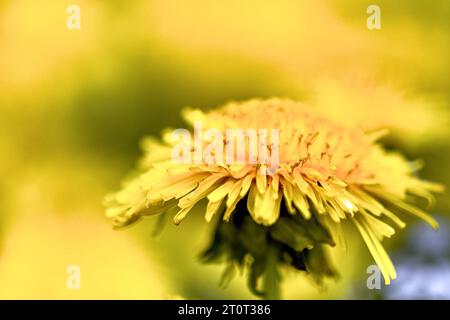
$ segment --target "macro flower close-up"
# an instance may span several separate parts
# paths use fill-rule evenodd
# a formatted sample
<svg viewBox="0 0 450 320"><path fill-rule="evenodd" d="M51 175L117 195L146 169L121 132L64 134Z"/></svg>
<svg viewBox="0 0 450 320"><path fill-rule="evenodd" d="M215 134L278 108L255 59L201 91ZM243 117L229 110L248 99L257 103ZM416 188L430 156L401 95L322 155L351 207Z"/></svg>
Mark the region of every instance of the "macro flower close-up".
<svg viewBox="0 0 450 320"><path fill-rule="evenodd" d="M85 0L3 0L0 5L0 245L0 300L147 300L143 303L114 301L109 308L99 307L125 317L141 311L187 319L226 317L288 317L300 311L350 309L346 302L327 307L327 300L437 300L450 298L450 217L450 23L450 0L369 1L365 0L225 0L139 0L117 1ZM14 311L36 310L11 304ZM69 309L85 312L70 303Z"/></svg>
<svg viewBox="0 0 450 320"><path fill-rule="evenodd" d="M387 132L382 131L366 133L359 129L341 125L316 114L311 107L291 100L273 98L266 100L255 99L243 102L233 102L208 112L190 108L183 111L186 122L194 128L193 133L166 130L161 143L151 137L143 141L144 155L140 162L140 173L125 184L122 190L107 197L107 214L117 228L128 225L145 216L173 213L173 222L178 224L189 217L189 212L199 203L207 201L204 217L207 223L219 216L211 246L203 252L203 260L210 261L222 258L227 264L224 280L232 275L235 267L248 268L248 284L253 293L270 298L278 297L282 269L287 267L305 271L320 283L323 277L337 276L326 251L337 245L345 245L346 236L341 227L342 223L351 222L357 229L384 277L385 284L396 278L395 268L382 244L382 239L392 237L398 229L403 229L406 224L402 219L403 215L413 215L423 220L436 230L439 226L432 216L416 206L416 198L422 198L429 203L433 202L432 192L443 191L443 186L417 178L416 173L419 165L404 158L401 154L386 150L376 141Z"/></svg>

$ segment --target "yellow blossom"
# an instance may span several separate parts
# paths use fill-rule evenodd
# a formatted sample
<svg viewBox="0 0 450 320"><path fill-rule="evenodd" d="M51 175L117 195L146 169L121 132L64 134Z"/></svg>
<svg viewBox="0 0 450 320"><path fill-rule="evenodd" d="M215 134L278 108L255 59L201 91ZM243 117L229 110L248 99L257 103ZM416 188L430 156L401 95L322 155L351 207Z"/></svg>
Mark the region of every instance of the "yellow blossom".
<svg viewBox="0 0 450 320"><path fill-rule="evenodd" d="M279 160L276 171L264 175L265 163L250 163L249 149L245 149L245 164L228 163L219 158L213 163L175 163L171 157L173 148L177 143L169 133L164 134L162 144L154 139L145 139L143 145L145 153L140 165L142 172L139 176L126 183L123 189L107 198L107 216L112 219L117 227L128 225L143 216L159 214L175 208L174 222L178 224L184 219L196 204L203 200L207 201L205 218L209 223L216 214L236 228L233 234L240 239L244 254L248 253L256 261L264 241L256 248L246 241L255 241L259 234L276 244L261 252L264 257L270 256L270 248L277 248L290 256L286 261L283 254L274 254L276 261L283 261L299 269L312 272L322 265L308 261L313 253L323 255L316 249L326 244L333 245L345 237L340 226L343 221L351 221L360 233L384 277L386 285L396 278L396 271L381 243L384 238L395 234L394 226L404 228L405 224L400 217L400 213L415 215L437 228L437 223L430 215L408 202L412 197L422 197L431 202L434 197L430 194L443 188L439 185L421 180L414 174L418 166L408 161L400 154L386 151L376 140L386 132L364 132L359 129L341 125L313 112L309 106L291 100L274 98L266 100L253 100L242 102L234 102L206 113L196 109L185 109L184 116L192 127L199 120L204 129L215 129L223 133L229 128L279 129ZM244 264L242 255L233 251L235 261ZM215 238L218 242L231 241L222 234ZM224 139L221 143L224 153L230 140ZM211 142L203 136L200 147ZM193 145L189 150L194 155L198 146ZM247 224L251 229L250 234L244 236ZM241 216L238 221L232 219L238 211ZM326 276L333 273L331 269L323 271ZM269 154L273 151L269 143L266 147ZM249 139L245 136L245 146L249 145ZM309 258L298 254L308 252ZM221 226L216 233L224 231Z"/></svg>

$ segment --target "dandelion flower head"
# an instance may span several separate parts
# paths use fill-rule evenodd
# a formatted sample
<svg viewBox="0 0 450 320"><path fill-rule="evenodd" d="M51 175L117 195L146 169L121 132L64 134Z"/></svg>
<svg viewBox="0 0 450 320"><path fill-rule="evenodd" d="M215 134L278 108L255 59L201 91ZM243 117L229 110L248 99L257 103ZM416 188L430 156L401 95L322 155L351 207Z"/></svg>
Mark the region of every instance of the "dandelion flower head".
<svg viewBox="0 0 450 320"><path fill-rule="evenodd" d="M385 131L367 133L357 128L334 122L315 113L311 107L291 100L274 98L266 100L255 99L243 102L233 102L208 112L197 109L186 109L183 114L188 124L193 127L196 122L202 123L202 130L213 129L224 134L212 155L225 154L230 141L225 132L231 128L278 130L277 147L269 136L264 146L258 145L258 152L265 151L269 158L277 150L278 156L277 167L265 175L271 163L256 163L249 161L252 156L247 147L243 150L231 149L236 157L239 152L244 162L228 163L219 156L208 162L173 162L173 147L178 143L167 130L160 141L149 137L143 141L144 155L140 162L140 175L126 182L123 189L107 198L107 216L119 227L127 225L144 216L175 211L174 222L179 224L199 202L206 201L205 219L209 222L216 216L220 216L214 240L203 256L209 261L225 255L232 266L237 265L250 267L249 285L255 293L261 293L257 280L268 272L270 264L277 266L282 265L305 271L319 277L335 274L322 248L335 246L345 239L342 223L351 223L358 230L377 264L387 284L396 277L395 269L382 244L383 238L393 236L397 230L406 227L401 215L415 215L437 229L437 223L430 215L412 204L415 197L433 201L432 193L442 190L440 185L421 180L416 175L418 164L408 161L399 153L386 151L377 141ZM202 136L200 144L189 141L188 155L194 158L198 148L204 148L212 141L212 136ZM249 136L241 137L246 147L250 145Z"/></svg>

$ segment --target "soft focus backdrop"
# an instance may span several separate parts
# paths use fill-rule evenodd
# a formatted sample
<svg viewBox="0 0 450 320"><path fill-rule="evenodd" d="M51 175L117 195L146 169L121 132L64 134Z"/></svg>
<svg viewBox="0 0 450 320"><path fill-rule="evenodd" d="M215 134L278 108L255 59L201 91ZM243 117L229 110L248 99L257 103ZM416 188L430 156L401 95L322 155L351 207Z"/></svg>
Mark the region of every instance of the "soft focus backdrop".
<svg viewBox="0 0 450 320"><path fill-rule="evenodd" d="M304 101L338 121L370 129L386 127L391 132L382 142L390 148L401 149L410 159L423 159L422 177L450 186L450 62L450 2L446 0L365 1L361 0L276 1L146 0L111 1L79 0L2 0L0 7L0 298L52 299L95 298L175 299L180 298L207 299L253 298L245 288L244 277L237 277L227 289L218 288L221 266L203 266L197 257L210 235L201 215L192 214L178 227L168 222L160 236L152 237L157 218L150 218L131 228L114 232L103 213L102 199L105 194L118 188L120 180L132 169L140 153L139 142L144 135L158 135L165 126L184 127L179 112L184 105L211 108L231 100L259 97L284 96ZM411 274L394 283L389 290L371 291L366 288L366 268L373 263L357 235L347 251L335 252L341 279L318 289L303 275L293 274L285 278L284 298L395 298L408 296L408 292L423 292L424 298L449 297L449 232L450 200L447 192L438 198L434 209L443 226L437 235L420 224L395 242L387 242L400 273ZM376 3L381 9L381 30L370 30L366 27L367 7ZM74 4L81 8L81 29L67 29L67 8ZM68 265L80 266L81 286L79 290L67 289ZM420 263L402 260L403 250L410 250ZM421 280L421 289L413 289L412 283ZM432 250L442 250L430 257ZM430 273L438 279L430 281Z"/></svg>

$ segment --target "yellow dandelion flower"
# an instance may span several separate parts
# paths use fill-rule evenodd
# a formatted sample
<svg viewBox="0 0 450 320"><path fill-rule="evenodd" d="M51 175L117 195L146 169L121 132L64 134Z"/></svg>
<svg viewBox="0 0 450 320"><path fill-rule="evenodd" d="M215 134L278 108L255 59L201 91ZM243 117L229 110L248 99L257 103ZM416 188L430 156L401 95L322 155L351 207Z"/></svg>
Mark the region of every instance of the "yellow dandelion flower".
<svg viewBox="0 0 450 320"><path fill-rule="evenodd" d="M209 223L216 215L220 216L211 246L203 254L205 261L211 261L225 257L230 263L224 274L224 282L230 278L236 266L245 267L249 270L249 287L255 293L269 298L278 296L279 266L287 266L310 273L316 281L335 274L323 247L341 243L345 236L341 230L341 223L351 221L361 235L388 285L396 276L396 271L381 243L384 237L391 237L395 232L393 225L403 229L406 225L397 214L404 213L414 215L426 221L435 229L438 223L428 214L410 203L411 198L422 197L432 202L432 192L442 191L440 185L421 180L414 175L418 166L409 162L399 154L385 151L376 141L384 132L366 133L356 128L346 127L314 113L308 106L293 101L273 98L268 100L254 100L230 103L220 108L206 113L196 109L186 109L184 115L188 123L194 127L194 137L186 135L182 140L168 131L163 134L163 142L153 139L145 139L143 145L145 154L140 163L141 175L126 183L122 190L107 197L107 215L117 227L128 225L143 216L163 213L173 208L177 210L173 221L179 224L198 202L207 200L205 218ZM256 134L256 149L250 147L254 141L250 134L229 136L230 129L253 129ZM174 156L182 153L183 159L174 161ZM198 133L197 123L202 125L202 132ZM267 135L275 129L278 136Z"/></svg>

